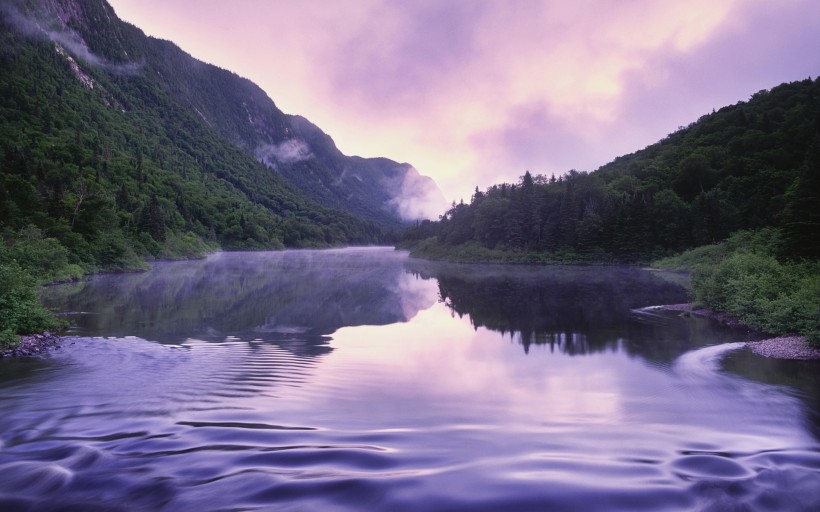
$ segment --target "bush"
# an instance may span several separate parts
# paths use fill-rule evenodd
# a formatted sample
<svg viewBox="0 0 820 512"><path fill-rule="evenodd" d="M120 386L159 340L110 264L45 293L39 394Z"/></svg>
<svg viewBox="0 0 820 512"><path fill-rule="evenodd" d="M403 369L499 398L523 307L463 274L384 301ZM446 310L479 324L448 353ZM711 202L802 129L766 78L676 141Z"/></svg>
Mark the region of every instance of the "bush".
<svg viewBox="0 0 820 512"><path fill-rule="evenodd" d="M753 328L774 334L801 334L814 344L820 343L820 266L817 262L799 263L780 263L771 255L752 252L745 248L728 256L717 265L703 265L696 268L692 276L696 304L729 313Z"/></svg>
<svg viewBox="0 0 820 512"><path fill-rule="evenodd" d="M95 258L100 269L108 271L121 271L144 270L148 267L136 253L129 242L124 238L120 232L116 231L102 234L94 243Z"/></svg>
<svg viewBox="0 0 820 512"><path fill-rule="evenodd" d="M173 259L198 259L206 257L208 253L214 250L199 237L190 231L181 236L174 234L170 234L165 241L160 256L164 258Z"/></svg>
<svg viewBox="0 0 820 512"><path fill-rule="evenodd" d="M40 304L37 294L37 280L23 269L15 262L7 262L0 265L0 343L5 344L16 343L18 335L35 333L56 328L58 323L55 317Z"/></svg>
<svg viewBox="0 0 820 512"><path fill-rule="evenodd" d="M665 258L653 261L651 265L653 268L673 270L690 270L703 265L713 265L719 263L725 255L726 251L724 244L715 244L698 247L684 252L678 255Z"/></svg>
<svg viewBox="0 0 820 512"><path fill-rule="evenodd" d="M15 261L26 272L36 277L40 283L74 280L79 279L84 273L84 268L72 261L71 252L55 238L47 237L37 227L29 226L19 232L13 245L6 247L0 261Z"/></svg>

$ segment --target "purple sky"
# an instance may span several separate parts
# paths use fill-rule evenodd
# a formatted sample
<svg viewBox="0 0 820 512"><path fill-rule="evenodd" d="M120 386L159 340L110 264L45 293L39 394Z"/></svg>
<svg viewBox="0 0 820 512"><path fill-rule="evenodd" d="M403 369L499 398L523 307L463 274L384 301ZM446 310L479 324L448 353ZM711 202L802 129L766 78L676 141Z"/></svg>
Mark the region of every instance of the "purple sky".
<svg viewBox="0 0 820 512"><path fill-rule="evenodd" d="M332 136L345 154L380 156L408 162L438 182L448 200L469 199L473 189L502 181L515 181L526 171L559 175L571 169L592 170L618 156L645 147L712 110L747 99L754 93L784 82L816 77L820 71L820 4L815 0L573 0L236 0L109 0L120 17L156 37L172 40L195 57L246 76L262 87L284 112L305 115Z"/></svg>

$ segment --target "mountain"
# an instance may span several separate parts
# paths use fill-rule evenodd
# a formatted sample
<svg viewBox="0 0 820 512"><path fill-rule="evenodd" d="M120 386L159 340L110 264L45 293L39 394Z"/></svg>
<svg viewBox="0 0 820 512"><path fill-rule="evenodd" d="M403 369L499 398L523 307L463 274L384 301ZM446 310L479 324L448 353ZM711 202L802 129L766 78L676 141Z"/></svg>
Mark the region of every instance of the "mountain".
<svg viewBox="0 0 820 512"><path fill-rule="evenodd" d="M385 211L406 221L427 218L428 212L447 206L444 196L431 178L422 175L409 164L396 162L386 158L364 158L355 156L347 157L340 152L331 138L308 120L300 116L288 116L288 138L284 142L274 143L258 140L253 144L247 141L244 147L254 147L257 158L279 172L304 191L323 204L338 208L343 208L366 218L378 219L384 216Z"/></svg>
<svg viewBox="0 0 820 512"><path fill-rule="evenodd" d="M136 257L184 255L202 249L204 244L233 248L302 247L389 242L413 211L415 201L442 195L434 183L407 164L342 155L328 135L302 117L284 114L258 86L235 74L192 58L172 43L145 36L141 30L120 20L105 0L7 0L0 4L0 229L7 243L14 243L25 229L28 237L53 239L68 250L70 260L87 268L115 268Z"/></svg>
<svg viewBox="0 0 820 512"><path fill-rule="evenodd" d="M806 79L755 93L749 100L719 109L642 150L618 158L589 174L572 170L557 179L525 173L519 183L494 185L485 191L476 190L470 204L458 204L446 212L440 222L423 221L405 233L403 244L416 247L417 254L450 259L513 261L643 261L722 240L738 230L754 230L769 227L781 234L781 251L786 258L820 258L820 134L820 79Z"/></svg>

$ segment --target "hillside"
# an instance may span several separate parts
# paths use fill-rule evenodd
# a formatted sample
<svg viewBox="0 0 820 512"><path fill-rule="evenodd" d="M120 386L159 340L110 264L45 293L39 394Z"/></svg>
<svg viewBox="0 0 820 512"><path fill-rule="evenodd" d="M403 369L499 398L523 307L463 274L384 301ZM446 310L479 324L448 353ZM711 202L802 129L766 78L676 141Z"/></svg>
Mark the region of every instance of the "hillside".
<svg viewBox="0 0 820 512"><path fill-rule="evenodd" d="M772 227L783 233L782 253L789 258L816 258L820 255L820 209L820 80L807 79L753 94L750 100L715 111L640 151L619 158L589 174L571 170L557 179L525 173L518 184L499 184L475 193L470 203L454 204L438 222L423 221L405 233L403 244L415 248L416 254L444 259L498 261L644 261L719 241L739 230Z"/></svg>
<svg viewBox="0 0 820 512"><path fill-rule="evenodd" d="M105 0L17 0L0 5L0 229L7 244L14 245L25 229L28 237L54 240L69 252L68 259L84 268L127 268L142 257L183 256L203 251L206 245L228 248L269 248L381 243L392 241L403 222L398 206L419 190L440 194L435 184L408 166L383 159L364 159L342 155L327 135L303 118L282 113L257 85L230 72L195 60L170 42L147 37L139 29L119 20Z"/></svg>

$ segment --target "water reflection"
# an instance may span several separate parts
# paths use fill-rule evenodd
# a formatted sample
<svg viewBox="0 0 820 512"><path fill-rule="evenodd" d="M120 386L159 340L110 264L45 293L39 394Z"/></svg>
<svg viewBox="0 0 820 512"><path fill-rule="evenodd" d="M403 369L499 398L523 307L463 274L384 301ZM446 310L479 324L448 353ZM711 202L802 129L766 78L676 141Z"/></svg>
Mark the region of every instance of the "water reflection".
<svg viewBox="0 0 820 512"><path fill-rule="evenodd" d="M506 334L521 344L526 353L533 346L541 345L566 354L586 354L607 351L622 351L667 364L686 350L720 338L728 342L746 334L721 328L710 321L698 318L680 321L677 313L643 314L632 310L645 306L688 301L686 289L680 284L661 278L655 273L632 267L539 267L492 265L458 265L417 261L408 264L409 270L420 277L437 280L440 298L455 315L468 317L475 328L483 327Z"/></svg>
<svg viewBox="0 0 820 512"><path fill-rule="evenodd" d="M76 324L75 334L86 336L135 336L156 341L178 343L192 337L204 340L223 340L229 336L235 339L286 342L290 340L327 340L322 337L344 326L387 324L406 321L435 301L429 286L420 288L402 268L407 254L382 248L370 249L363 248L328 251L295 251L256 253L219 253L201 261L156 263L150 273L101 275L80 283L47 288L44 299L47 305L57 310L76 313L70 316Z"/></svg>
<svg viewBox="0 0 820 512"><path fill-rule="evenodd" d="M52 305L81 312L77 333L126 338L74 338L62 349L33 360L0 361L0 510L374 510L381 511L540 510L644 511L666 510L818 510L820 503L820 448L806 425L806 404L816 404L816 363L807 363L803 376L786 366L762 364L711 322L633 311L636 307L683 300L683 289L637 269L464 266L408 261L404 253L376 249L320 252L221 254L204 261L160 264L148 274L100 276L85 283L48 289Z"/></svg>

